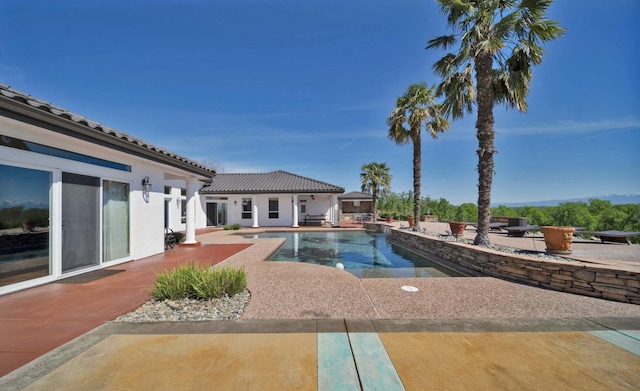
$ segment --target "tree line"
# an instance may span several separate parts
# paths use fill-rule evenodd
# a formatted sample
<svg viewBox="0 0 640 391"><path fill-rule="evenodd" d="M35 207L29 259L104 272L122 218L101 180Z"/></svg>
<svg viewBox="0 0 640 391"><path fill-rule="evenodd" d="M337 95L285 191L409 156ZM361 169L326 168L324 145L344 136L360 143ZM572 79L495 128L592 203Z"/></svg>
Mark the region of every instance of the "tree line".
<svg viewBox="0 0 640 391"><path fill-rule="evenodd" d="M565 202L555 206L533 206L511 207L501 205L490 208L491 216L516 217L528 218L529 224L541 226L568 226L581 227L588 231L596 231L615 230L635 232L640 232L640 204L613 204L608 200L592 199L587 202ZM436 215L439 221L454 221L477 222L478 209L474 203L465 203L458 205L453 205L444 198L434 199L425 196L420 203L420 215ZM413 216L414 198L412 191L398 193L389 192L380 196L377 200L376 208L379 212L380 217L392 216L398 220L406 220L407 216ZM633 243L640 243L640 237L633 237L629 239Z"/></svg>
<svg viewBox="0 0 640 391"><path fill-rule="evenodd" d="M40 208L32 208L26 209L22 206L4 208L0 209L0 230L3 229L20 228L26 223L36 227L47 227L49 224L49 213L48 209Z"/></svg>

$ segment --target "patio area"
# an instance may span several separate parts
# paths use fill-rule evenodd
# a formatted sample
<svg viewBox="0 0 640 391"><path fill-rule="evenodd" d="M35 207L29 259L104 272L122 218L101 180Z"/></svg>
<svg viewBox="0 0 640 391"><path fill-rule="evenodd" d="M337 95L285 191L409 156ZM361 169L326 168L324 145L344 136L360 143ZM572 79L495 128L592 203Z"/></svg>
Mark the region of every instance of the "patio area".
<svg viewBox="0 0 640 391"><path fill-rule="evenodd" d="M322 319L346 319L393 320L405 322L464 319L472 323L495 319L519 319L524 322L548 319L620 318L640 329L640 306L536 288L488 277L422 279L418 278L378 279L359 279L349 273L326 266L264 261L280 246L282 239L245 239L235 231L214 231L197 235L202 247L179 247L160 255L116 266L119 271L91 281L76 283L53 283L0 297L0 332L3 336L0 348L0 374L4 375L139 306L150 298L148 291L156 273L181 263L197 260L202 263L242 266L247 272L251 299L241 321L233 323L228 327L242 327L242 322L313 320ZM602 243L579 243L573 251L583 251L597 262L637 265L638 246ZM539 238L516 238L492 234L492 241L516 246L541 248ZM427 230L434 232L447 228L443 223L426 223ZM408 292L401 289L403 285L416 286L418 292ZM253 233L264 229L243 229L243 233ZM473 232L468 229L464 236L473 237Z"/></svg>

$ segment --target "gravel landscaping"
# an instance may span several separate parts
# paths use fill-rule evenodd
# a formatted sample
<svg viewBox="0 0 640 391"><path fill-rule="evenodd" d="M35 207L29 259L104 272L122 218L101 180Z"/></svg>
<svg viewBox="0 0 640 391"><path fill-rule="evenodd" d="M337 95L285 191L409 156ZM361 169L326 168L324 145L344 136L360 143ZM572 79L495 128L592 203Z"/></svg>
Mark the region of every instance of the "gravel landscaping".
<svg viewBox="0 0 640 391"><path fill-rule="evenodd" d="M224 297L219 299L203 300L186 299L176 300L150 300L137 309L129 313L116 318L115 321L126 322L154 322L177 321L198 321L221 320L235 320L240 319L250 300L250 293L246 290L231 297Z"/></svg>

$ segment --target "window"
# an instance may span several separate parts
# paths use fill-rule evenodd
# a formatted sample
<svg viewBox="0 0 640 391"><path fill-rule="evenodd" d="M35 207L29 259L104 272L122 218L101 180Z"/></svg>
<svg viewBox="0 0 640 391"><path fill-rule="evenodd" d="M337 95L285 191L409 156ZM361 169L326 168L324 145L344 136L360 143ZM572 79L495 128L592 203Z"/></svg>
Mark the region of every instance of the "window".
<svg viewBox="0 0 640 391"><path fill-rule="evenodd" d="M167 195L171 194L171 186L164 186L164 194L168 194Z"/></svg>
<svg viewBox="0 0 640 391"><path fill-rule="evenodd" d="M307 205L304 204L300 205L300 212L304 214L305 212L306 214L306 206Z"/></svg>
<svg viewBox="0 0 640 391"><path fill-rule="evenodd" d="M187 205L186 199L182 199L181 202L181 223L184 224L186 223Z"/></svg>
<svg viewBox="0 0 640 391"><path fill-rule="evenodd" d="M268 217L271 219L278 219L279 217L279 199L277 198L269 198L268 202L269 208L269 212Z"/></svg>
<svg viewBox="0 0 640 391"><path fill-rule="evenodd" d="M4 146L42 154L81 162L119 170L124 171L131 172L131 166L110 161L90 156L64 150L40 144L6 136L0 134L0 145Z"/></svg>
<svg viewBox="0 0 640 391"><path fill-rule="evenodd" d="M252 202L251 198L243 198L242 201L242 219L251 219L252 217Z"/></svg>

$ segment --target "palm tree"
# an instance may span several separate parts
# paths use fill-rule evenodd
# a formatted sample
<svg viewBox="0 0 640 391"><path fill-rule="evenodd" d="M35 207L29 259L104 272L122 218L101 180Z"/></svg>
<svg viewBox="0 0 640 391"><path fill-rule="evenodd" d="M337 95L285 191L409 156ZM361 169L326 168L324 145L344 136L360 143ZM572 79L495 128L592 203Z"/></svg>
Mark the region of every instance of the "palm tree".
<svg viewBox="0 0 640 391"><path fill-rule="evenodd" d="M540 64L544 53L541 43L550 41L564 34L565 30L556 22L545 18L552 0L438 0L453 34L436 37L428 42L427 49L436 48L447 50L457 45L457 51L447 54L433 65L434 72L443 79L437 89L437 95L446 97L443 104L446 115L456 119L472 112L473 104L477 104L476 134L478 141L478 229L474 244L489 245L490 197L494 167L493 156L496 152L494 145L495 138L493 108L495 104L505 104L507 108L516 108L525 113L527 109L525 98L529 91L533 65ZM475 86L473 75L475 71Z"/></svg>
<svg viewBox="0 0 640 391"><path fill-rule="evenodd" d="M361 168L361 172L360 176L361 180L361 191L364 193L368 193L372 194L373 202L373 222L377 222L377 199L378 195L385 195L390 188L391 176L389 173L389 167L384 163L371 162L367 164L363 164Z"/></svg>
<svg viewBox="0 0 640 391"><path fill-rule="evenodd" d="M414 231L419 231L420 208L421 202L420 194L421 180L421 131L424 123L425 130L436 140L439 133L446 131L450 123L442 117L440 105L435 103L435 86L427 87L425 82L417 84L411 84L405 93L397 99L396 106L387 119L389 130L388 137L398 145L413 143L413 164L414 206L413 210L414 218Z"/></svg>

